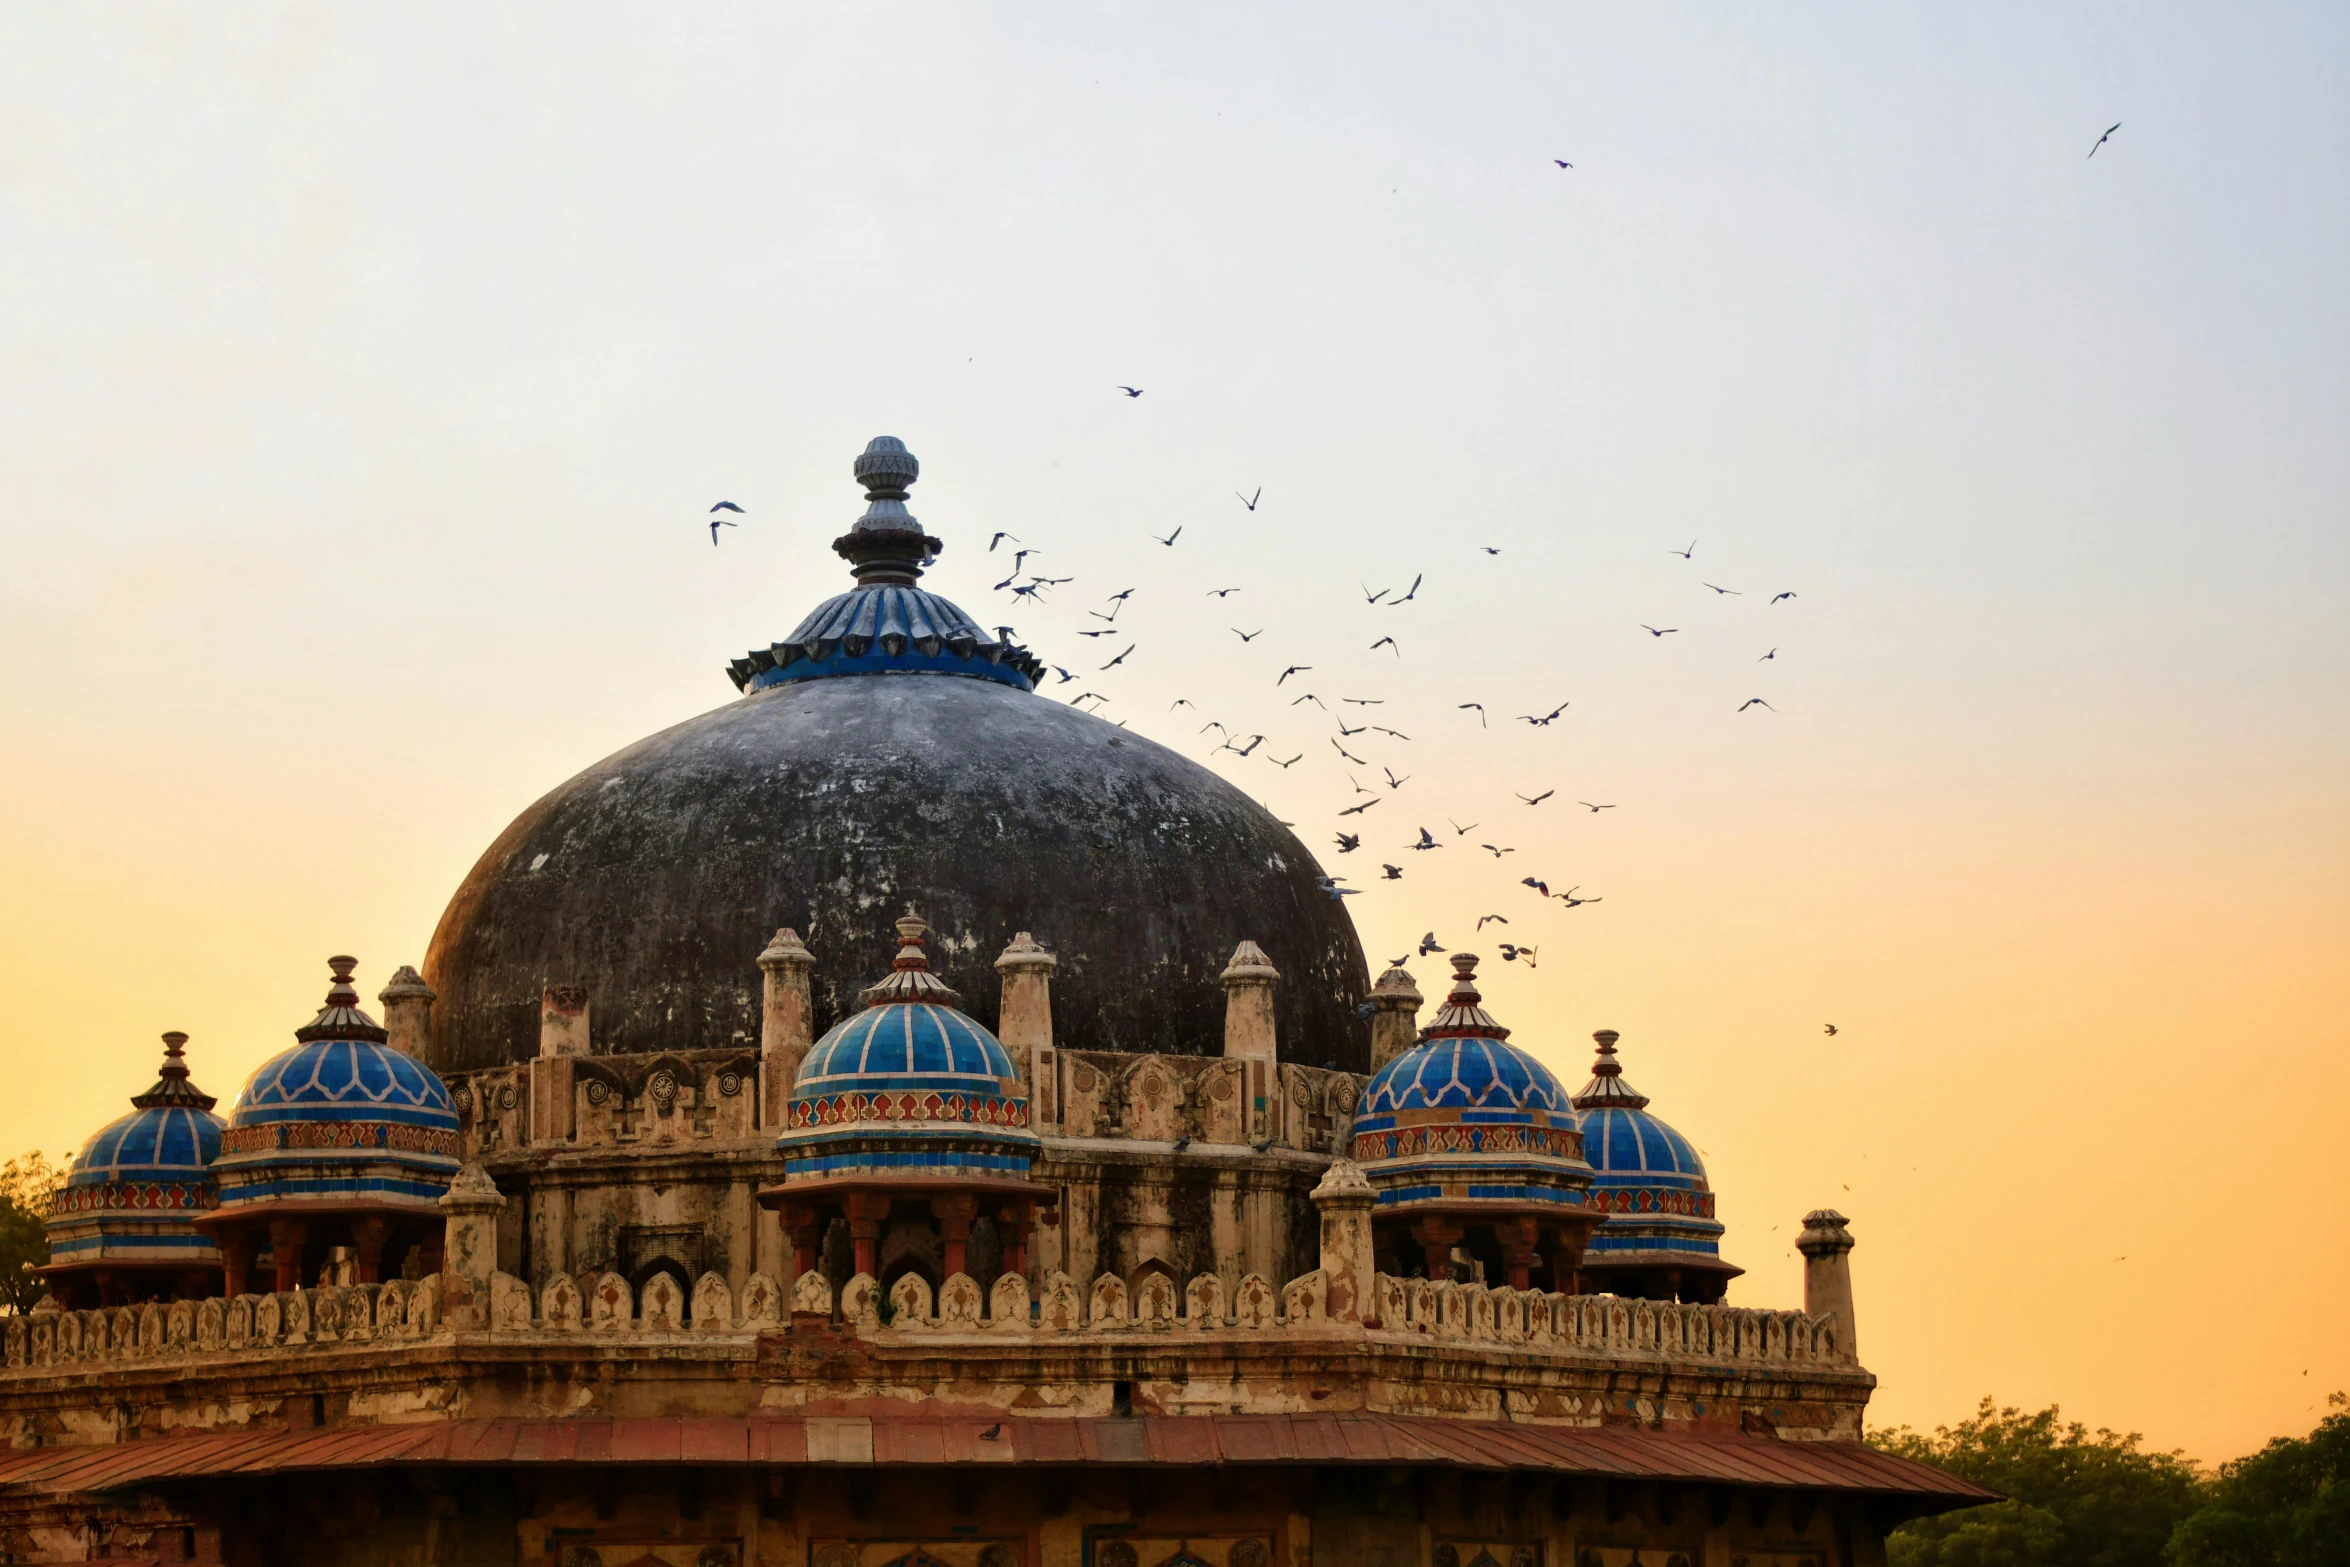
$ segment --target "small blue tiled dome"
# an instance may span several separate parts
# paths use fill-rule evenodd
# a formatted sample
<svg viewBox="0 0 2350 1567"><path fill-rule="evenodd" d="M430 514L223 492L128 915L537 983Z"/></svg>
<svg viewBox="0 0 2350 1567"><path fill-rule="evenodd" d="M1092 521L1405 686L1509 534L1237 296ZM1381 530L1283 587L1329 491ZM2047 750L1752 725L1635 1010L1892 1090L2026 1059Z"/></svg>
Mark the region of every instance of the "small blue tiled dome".
<svg viewBox="0 0 2350 1567"><path fill-rule="evenodd" d="M329 959L335 977L324 1007L313 1021L296 1032L296 1046L270 1059L253 1073L233 1107L214 1167L223 1215L293 1204L382 1207L437 1215L437 1203L459 1166L459 1121L445 1085L425 1064L388 1044L385 1030L361 1009L350 978L355 959Z"/></svg>
<svg viewBox="0 0 2350 1567"><path fill-rule="evenodd" d="M1591 1201L1609 1216L1587 1247L1584 1269L1602 1284L1631 1273L1670 1269L1712 1281L1696 1293L1707 1298L1718 1295L1720 1284L1741 1271L1719 1259L1719 1241L1724 1229L1715 1217L1715 1200L1702 1160L1687 1138L1647 1110L1650 1100L1625 1081L1616 1054L1617 1032L1605 1029L1594 1035L1599 1048L1591 1079L1571 1102L1582 1115L1585 1156L1594 1171Z"/></svg>
<svg viewBox="0 0 2350 1567"><path fill-rule="evenodd" d="M91 1135L73 1162L48 1222L52 1277L86 1266L217 1267L218 1249L194 1228L195 1218L215 1204L215 1184L208 1168L220 1148L223 1123L212 1111L215 1100L192 1085L183 1057L186 1034L164 1034L165 1058L156 1083L131 1100L134 1110Z"/></svg>
<svg viewBox="0 0 2350 1567"><path fill-rule="evenodd" d="M1508 1031L1483 1010L1474 983L1476 956L1456 953L1453 991L1415 1044L1375 1074L1352 1128L1351 1154L1379 1193L1380 1210L1464 1213L1520 1211L1580 1214L1589 1177L1580 1148L1581 1134L1563 1087L1537 1060L1507 1043ZM1409 976L1394 974L1408 988Z"/></svg>
<svg viewBox="0 0 2350 1567"><path fill-rule="evenodd" d="M929 972L922 945L926 924L912 915L898 921L900 949L890 978L860 995L865 1008L837 1025L814 1045L799 1067L777 1147L786 1159L786 1184L863 1177L911 1179L950 1176L1025 1181L1035 1144L1026 1094L1014 1061L991 1032L959 1009L960 996Z"/></svg>

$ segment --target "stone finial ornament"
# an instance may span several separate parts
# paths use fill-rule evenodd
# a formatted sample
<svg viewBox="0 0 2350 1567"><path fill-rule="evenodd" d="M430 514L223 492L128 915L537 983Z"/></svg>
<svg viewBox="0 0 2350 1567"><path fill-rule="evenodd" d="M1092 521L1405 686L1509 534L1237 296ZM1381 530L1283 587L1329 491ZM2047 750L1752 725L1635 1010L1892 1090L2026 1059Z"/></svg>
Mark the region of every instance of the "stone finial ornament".
<svg viewBox="0 0 2350 1567"><path fill-rule="evenodd" d="M1600 1029L1593 1034L1598 1049L1591 1078L1571 1102L1579 1110L1614 1107L1635 1110L1644 1109L1651 1101L1624 1079L1622 1065L1616 1058L1616 1045L1621 1036L1615 1029Z"/></svg>
<svg viewBox="0 0 2350 1567"><path fill-rule="evenodd" d="M387 1038L386 1031L358 1006L360 998L352 979L358 959L345 954L328 958L332 980L324 1005L312 1022L295 1031L296 1039L305 1043L319 1039L353 1039L383 1043Z"/></svg>
<svg viewBox="0 0 2350 1567"><path fill-rule="evenodd" d="M1220 977L1227 995L1224 1055L1271 1061L1277 1052L1272 996L1279 975L1256 942L1243 940Z"/></svg>
<svg viewBox="0 0 2350 1567"><path fill-rule="evenodd" d="M928 924L911 909L895 922L899 944L890 977L858 994L861 1007L894 1002L927 1002L959 1009L963 1001L959 993L929 971L925 945Z"/></svg>
<svg viewBox="0 0 2350 1567"><path fill-rule="evenodd" d="M1424 1001L1411 974L1399 965L1388 969L1380 975L1369 997L1371 1024L1371 1069L1375 1072L1412 1047L1417 1038L1417 1014Z"/></svg>
<svg viewBox="0 0 2350 1567"><path fill-rule="evenodd" d="M1805 1258L1805 1310L1813 1315L1833 1315L1836 1319L1835 1358L1848 1362L1857 1361L1855 1310L1849 1257L1855 1243L1847 1227L1849 1221L1836 1210L1825 1208L1808 1213L1796 1245Z"/></svg>
<svg viewBox="0 0 2350 1567"><path fill-rule="evenodd" d="M218 1102L215 1097L202 1092L192 1084L183 1053L189 1036L183 1032L171 1031L161 1036L166 1051L155 1085L130 1100L133 1106L141 1109L173 1107L209 1110Z"/></svg>
<svg viewBox="0 0 2350 1567"><path fill-rule="evenodd" d="M1050 991L1051 975L1057 967L1057 958L1035 941L1029 931L1018 932L994 963L1002 981L997 1034L1018 1068L1022 1082L1036 1088L1040 1083L1038 1062L1048 1061L1053 1044ZM1049 1112L1050 1098L1038 1093L1038 1111Z"/></svg>
<svg viewBox="0 0 2350 1567"><path fill-rule="evenodd" d="M429 1037L430 1009L438 995L413 966L403 965L395 971L377 998L384 1008L384 1020L389 1044L412 1056L423 1057Z"/></svg>
<svg viewBox="0 0 2350 1567"><path fill-rule="evenodd" d="M850 563L860 585L887 583L913 584L944 547L943 541L927 534L905 505L908 489L919 475L919 463L898 438L885 436L874 438L854 463L855 478L866 487L868 507L852 528L832 545Z"/></svg>
<svg viewBox="0 0 2350 1567"><path fill-rule="evenodd" d="M761 1126L779 1126L797 1070L814 1041L811 977L816 961L793 929L780 927L756 961L763 974L762 1021L760 1051L762 1062Z"/></svg>

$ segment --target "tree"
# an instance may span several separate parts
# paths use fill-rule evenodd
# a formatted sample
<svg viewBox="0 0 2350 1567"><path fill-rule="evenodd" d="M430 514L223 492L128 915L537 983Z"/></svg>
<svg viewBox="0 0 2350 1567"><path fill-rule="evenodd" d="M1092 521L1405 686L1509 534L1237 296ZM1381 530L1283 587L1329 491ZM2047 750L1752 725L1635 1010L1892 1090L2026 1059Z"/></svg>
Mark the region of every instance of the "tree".
<svg viewBox="0 0 2350 1567"><path fill-rule="evenodd" d="M2181 1452L2144 1452L2140 1437L2063 1422L2056 1406L2034 1413L1998 1407L1986 1396L1973 1418L1927 1435L1905 1427L1869 1435L1872 1445L1946 1470L2001 1492L2006 1500L1904 1525L1887 1539L1890 1567L2165 1567L2165 1547L2176 1525L2201 1503L2207 1491L2204 1476Z"/></svg>
<svg viewBox="0 0 2350 1567"><path fill-rule="evenodd" d="M2350 1401L2337 1392L2328 1399L2334 1410L2305 1438L2276 1438L2258 1452L2226 1463L2211 1488L2208 1503L2182 1521L2171 1538L2168 1558L2173 1567L2339 1567L2350 1560Z"/></svg>
<svg viewBox="0 0 2350 1567"><path fill-rule="evenodd" d="M45 1225L65 1177L64 1167L51 1164L45 1155L36 1150L0 1164L0 1313L19 1314L26 1312L46 1293L46 1283L26 1269L47 1264L49 1251Z"/></svg>

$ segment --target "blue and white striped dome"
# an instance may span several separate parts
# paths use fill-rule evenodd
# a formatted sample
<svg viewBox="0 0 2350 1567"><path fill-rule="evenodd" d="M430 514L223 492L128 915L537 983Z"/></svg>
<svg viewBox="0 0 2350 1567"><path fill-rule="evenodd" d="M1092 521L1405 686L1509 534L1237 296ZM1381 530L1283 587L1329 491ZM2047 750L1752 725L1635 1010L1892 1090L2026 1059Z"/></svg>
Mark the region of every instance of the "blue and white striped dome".
<svg viewBox="0 0 2350 1567"><path fill-rule="evenodd" d="M218 1266L218 1249L194 1227L196 1218L215 1204L215 1184L209 1168L221 1145L223 1122L211 1109L216 1101L193 1085L183 1058L186 1034L164 1034L165 1058L155 1084L132 1099L133 1111L92 1134L76 1157L46 1223L51 1261L43 1271L53 1277L90 1267L159 1267L177 1270Z"/></svg>
<svg viewBox="0 0 2350 1567"><path fill-rule="evenodd" d="M1029 1103L1014 1061L994 1034L959 1009L959 996L929 971L921 943L927 926L911 914L898 922L900 948L890 978L861 994L866 1007L830 1030L810 1051L798 1069L777 1148L786 1158L786 1183L842 1178L929 1179L939 1177L1026 1180L1036 1140L1029 1128Z"/></svg>
<svg viewBox="0 0 2350 1567"><path fill-rule="evenodd" d="M1741 1271L1719 1260L1719 1240L1725 1229L1716 1218L1715 1198L1699 1153L1682 1134L1646 1109L1650 1101L1624 1080L1615 1050L1618 1033L1604 1029L1595 1035L1599 1051L1590 1082L1571 1101L1582 1116L1585 1156L1593 1170L1591 1202L1609 1216L1587 1246L1584 1267L1605 1283L1610 1269L1674 1268L1727 1277Z"/></svg>
<svg viewBox="0 0 2350 1567"><path fill-rule="evenodd" d="M1506 1041L1509 1032L1484 1011L1474 983L1475 955L1454 954L1454 987L1418 1042L1375 1074L1352 1127L1350 1154L1379 1193L1380 1211L1498 1212L1502 1209L1580 1213L1591 1174L1582 1159L1580 1129L1564 1089L1544 1066Z"/></svg>
<svg viewBox="0 0 2350 1567"><path fill-rule="evenodd" d="M214 1167L222 1215L311 1204L347 1209L373 1207L437 1215L437 1202L459 1167L459 1122L447 1088L425 1064L388 1044L385 1030L361 1009L350 977L356 960L340 956L329 960L335 979L317 1018L296 1032L297 1045L265 1062L248 1080L232 1110Z"/></svg>

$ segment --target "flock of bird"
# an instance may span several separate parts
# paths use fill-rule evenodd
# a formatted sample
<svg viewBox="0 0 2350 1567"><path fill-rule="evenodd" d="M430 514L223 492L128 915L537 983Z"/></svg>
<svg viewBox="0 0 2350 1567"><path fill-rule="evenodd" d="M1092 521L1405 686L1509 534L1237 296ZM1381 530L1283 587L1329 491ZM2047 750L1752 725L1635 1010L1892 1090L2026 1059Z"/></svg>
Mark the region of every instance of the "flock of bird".
<svg viewBox="0 0 2350 1567"><path fill-rule="evenodd" d="M1363 736L1377 735L1387 742L1412 743L1412 735L1377 721L1370 710L1388 705L1385 697L1340 696L1334 709L1300 679L1298 693L1287 700L1290 708L1312 705L1334 726L1326 741L1342 762L1368 771L1376 765L1375 787L1365 786L1352 771L1344 774L1352 791L1351 802L1335 810L1334 851L1338 857L1363 851L1368 830L1361 822L1372 810L1393 800L1413 779L1350 748L1372 749ZM1009 573L992 587L1016 604L1041 604L1054 590L1072 585L1077 579L1029 570L1028 561L1047 553L1006 530L990 537L987 554L1011 543ZM1096 676L1118 670L1136 653L1141 643L1118 619L1139 589L1128 586L1108 595L1086 615L1102 624L1075 632L1087 640L1123 639L1126 644L1092 671ZM1305 747L1284 758L1269 748L1265 732L1241 733L1212 717L1196 733L1217 738L1207 757L1229 753L1244 759L1262 752L1267 761L1286 771L1306 758ZM1427 573L1418 571L1402 591L1360 584L1365 609L1376 613L1416 604ZM1555 892L1546 878L1531 874L1518 878L1515 885L1568 910L1603 903L1603 897L1582 895L1580 882ZM1085 688L1065 700L1091 712L1112 700L1076 670L1053 663L1047 693L1082 682ZM1415 822L1416 837L1400 846L1406 854L1444 850L1480 829L1482 822L1459 823L1446 816L1450 842ZM712 505L707 520L712 546L718 545L720 528L735 526L744 509L729 500ZM1364 893L1347 875L1323 874L1316 879L1321 894L1335 902ZM1567 713L1571 704L1563 700L1546 712L1511 714L1511 720L1540 730L1552 727ZM1271 678L1272 689L1286 696L1291 679L1315 674L1315 665L1288 661ZM1504 961L1538 965L1537 945L1504 941L1497 947ZM1390 630L1369 643L1367 650L1404 658L1402 641ZM1480 839L1474 847L1492 856L1498 869L1517 847ZM1556 796L1555 787L1535 793L1512 792L1526 810L1536 809ZM1745 597L1748 591L1701 578L1698 585L1718 598ZM1374 883L1404 880L1406 864L1381 861ZM1757 694L1737 704L1735 714L1778 711L1766 698ZM1474 712L1480 729L1491 728L1491 716L1482 702L1456 703L1457 712ZM1269 628L1227 625L1243 646L1252 646ZM1681 633L1681 626L1637 623L1639 629L1658 641ZM1186 530L1181 524L1166 535L1147 534L1153 543L1168 550L1177 548ZM1234 496L1252 516L1257 513L1265 491L1261 486ZM1416 945L1420 956L1447 951L1431 930ZM1694 564L1699 540L1665 550L1687 564ZM1576 804L1595 816L1618 808L1616 802L1577 800ZM1763 602L1771 609L1799 598L1794 589L1772 592ZM1243 587L1210 588L1206 596L1222 607ZM1496 912L1478 917L1477 932L1491 924L1510 925L1510 916ZM1143 387L1121 384L1113 389L1131 403L1146 395ZM2117 121L2088 150L2091 158L2121 129ZM1488 558L1502 555L1500 546L1477 544L1469 547ZM1755 662L1776 663L1781 648L1773 644ZM1198 708L1188 698L1177 698L1168 711ZM1006 624L993 629L1008 640L1016 629ZM1565 159L1552 160L1562 172L1576 166ZM1838 1027L1828 1023L1824 1034L1835 1037ZM1345 828L1348 818L1356 819L1356 831ZM1391 960L1401 966L1412 953Z"/></svg>

